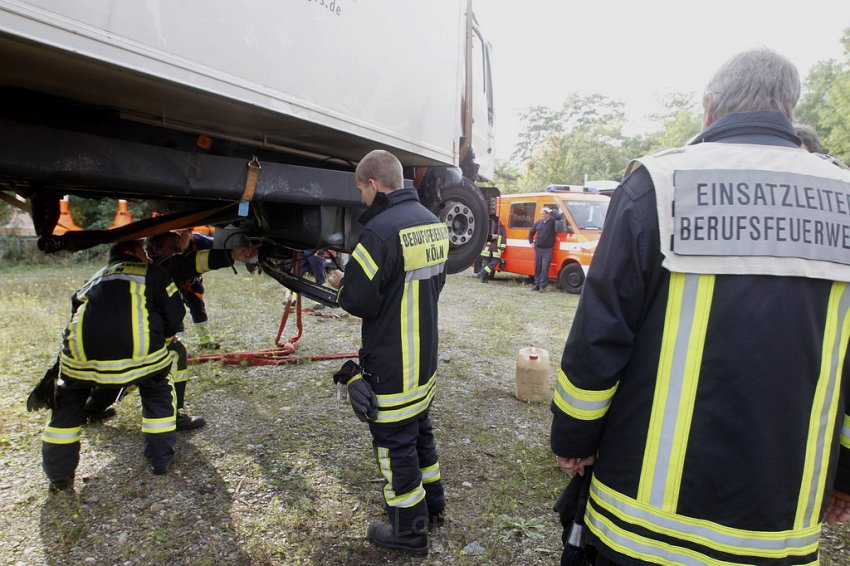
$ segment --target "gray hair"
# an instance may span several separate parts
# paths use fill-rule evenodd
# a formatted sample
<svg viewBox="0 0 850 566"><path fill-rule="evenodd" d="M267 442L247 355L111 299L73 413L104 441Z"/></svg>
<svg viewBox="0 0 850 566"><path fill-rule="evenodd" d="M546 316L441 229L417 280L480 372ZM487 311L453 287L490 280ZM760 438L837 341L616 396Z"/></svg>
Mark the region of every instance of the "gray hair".
<svg viewBox="0 0 850 566"><path fill-rule="evenodd" d="M764 48L743 52L734 56L721 67L707 85L703 99L705 109L711 103L712 115L715 120L729 113L763 110L769 110L779 112L793 122L793 112L799 98L801 90L799 74L795 66L786 58L771 50Z"/></svg>
<svg viewBox="0 0 850 566"><path fill-rule="evenodd" d="M822 147L816 130L813 126L806 124L795 124L795 131L798 137L800 137L804 149L815 154L821 152Z"/></svg>
<svg viewBox="0 0 850 566"><path fill-rule="evenodd" d="M371 179L375 180L385 187L392 190L398 189L403 186L403 175L402 166L398 159L392 154L384 150L373 150L362 159L357 166L355 171L356 181L364 183Z"/></svg>

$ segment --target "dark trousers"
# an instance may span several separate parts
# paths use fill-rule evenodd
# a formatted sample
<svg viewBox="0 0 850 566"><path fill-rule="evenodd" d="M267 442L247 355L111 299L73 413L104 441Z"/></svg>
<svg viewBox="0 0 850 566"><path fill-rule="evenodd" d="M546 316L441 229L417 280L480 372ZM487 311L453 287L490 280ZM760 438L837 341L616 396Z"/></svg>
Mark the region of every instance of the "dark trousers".
<svg viewBox="0 0 850 566"><path fill-rule="evenodd" d="M204 323L208 321L208 316L206 310L204 298L204 288L202 282L196 281L188 285L181 285L180 290L181 296L189 311L192 320L194 324Z"/></svg>
<svg viewBox="0 0 850 566"><path fill-rule="evenodd" d="M383 491L387 512L396 534L427 533L429 515L438 515L445 507L445 500L432 425L428 410L411 419L399 424L382 424L370 423L376 457L380 469L386 481Z"/></svg>
<svg viewBox="0 0 850 566"><path fill-rule="evenodd" d="M96 384L92 382L63 378L58 388L55 409L51 410L50 419L42 436L42 462L45 473L52 480L72 479L79 462L81 432L86 404ZM175 398L173 386L167 369L135 382L139 389L142 402L142 427L145 456L153 468L166 467L174 456L176 443ZM122 388L115 386L97 384L97 388L108 391L114 398Z"/></svg>
<svg viewBox="0 0 850 566"><path fill-rule="evenodd" d="M494 273L502 258L494 257L483 257L480 269L479 276L483 282L486 279L490 278L491 274Z"/></svg>
<svg viewBox="0 0 850 566"><path fill-rule="evenodd" d="M551 263L553 252L553 248L544 248L534 247L535 257L535 274L534 278L535 286L541 289L545 288L548 284L549 278L549 268Z"/></svg>
<svg viewBox="0 0 850 566"><path fill-rule="evenodd" d="M179 341L172 341L167 347L173 359L171 374L176 396L176 408L180 411L184 406L187 382L188 354L184 345ZM101 412L120 400L125 392L125 388L100 385L95 385L92 389L85 407L86 411Z"/></svg>
<svg viewBox="0 0 850 566"><path fill-rule="evenodd" d="M305 253L302 258L302 272L310 271L314 276L315 282L319 285L324 285L326 280L324 262L324 258L313 253Z"/></svg>

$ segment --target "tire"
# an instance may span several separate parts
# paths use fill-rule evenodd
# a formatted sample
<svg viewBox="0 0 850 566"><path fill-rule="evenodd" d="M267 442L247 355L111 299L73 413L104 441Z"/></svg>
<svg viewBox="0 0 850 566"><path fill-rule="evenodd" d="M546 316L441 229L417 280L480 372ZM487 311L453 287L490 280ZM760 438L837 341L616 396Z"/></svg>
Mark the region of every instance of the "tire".
<svg viewBox="0 0 850 566"><path fill-rule="evenodd" d="M483 196L474 184L465 178L463 185L448 187L441 190L442 201L438 207L437 216L441 221L446 223L449 229L450 243L449 257L446 268L448 273L457 273L463 271L473 264L476 258L480 257L480 253L486 241L489 223L488 208Z"/></svg>
<svg viewBox="0 0 850 566"><path fill-rule="evenodd" d="M576 263L568 263L563 267L559 273L557 283L558 288L571 294L580 294L585 280L585 275L580 265Z"/></svg>
<svg viewBox="0 0 850 566"><path fill-rule="evenodd" d="M473 271L475 275L479 274L482 268L483 260L483 259L479 254L479 257L474 261L473 266Z"/></svg>

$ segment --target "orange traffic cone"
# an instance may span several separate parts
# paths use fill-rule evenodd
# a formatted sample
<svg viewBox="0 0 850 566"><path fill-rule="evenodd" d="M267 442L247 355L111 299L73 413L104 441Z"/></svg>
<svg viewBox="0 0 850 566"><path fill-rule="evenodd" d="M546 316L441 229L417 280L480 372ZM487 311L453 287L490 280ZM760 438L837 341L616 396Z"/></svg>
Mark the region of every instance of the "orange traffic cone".
<svg viewBox="0 0 850 566"><path fill-rule="evenodd" d="M77 225L76 224L70 212L70 204L67 198L67 196L59 201L60 209L60 216L53 231L53 235L61 235L70 231L80 231L84 229Z"/></svg>
<svg viewBox="0 0 850 566"><path fill-rule="evenodd" d="M118 209L113 223L108 228L109 230L124 226L133 222L133 218L128 209L128 201L121 199L118 202Z"/></svg>

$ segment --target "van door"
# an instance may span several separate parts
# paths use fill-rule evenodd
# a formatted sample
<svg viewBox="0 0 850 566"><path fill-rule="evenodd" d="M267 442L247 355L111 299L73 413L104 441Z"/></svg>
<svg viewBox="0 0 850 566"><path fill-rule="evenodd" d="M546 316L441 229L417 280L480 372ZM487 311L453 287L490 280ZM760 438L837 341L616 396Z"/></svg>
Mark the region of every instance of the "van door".
<svg viewBox="0 0 850 566"><path fill-rule="evenodd" d="M533 201L511 203L507 213L507 248L504 256L506 264L505 271L521 274L534 275L534 254L532 246L528 241L529 232L537 218L537 203Z"/></svg>

